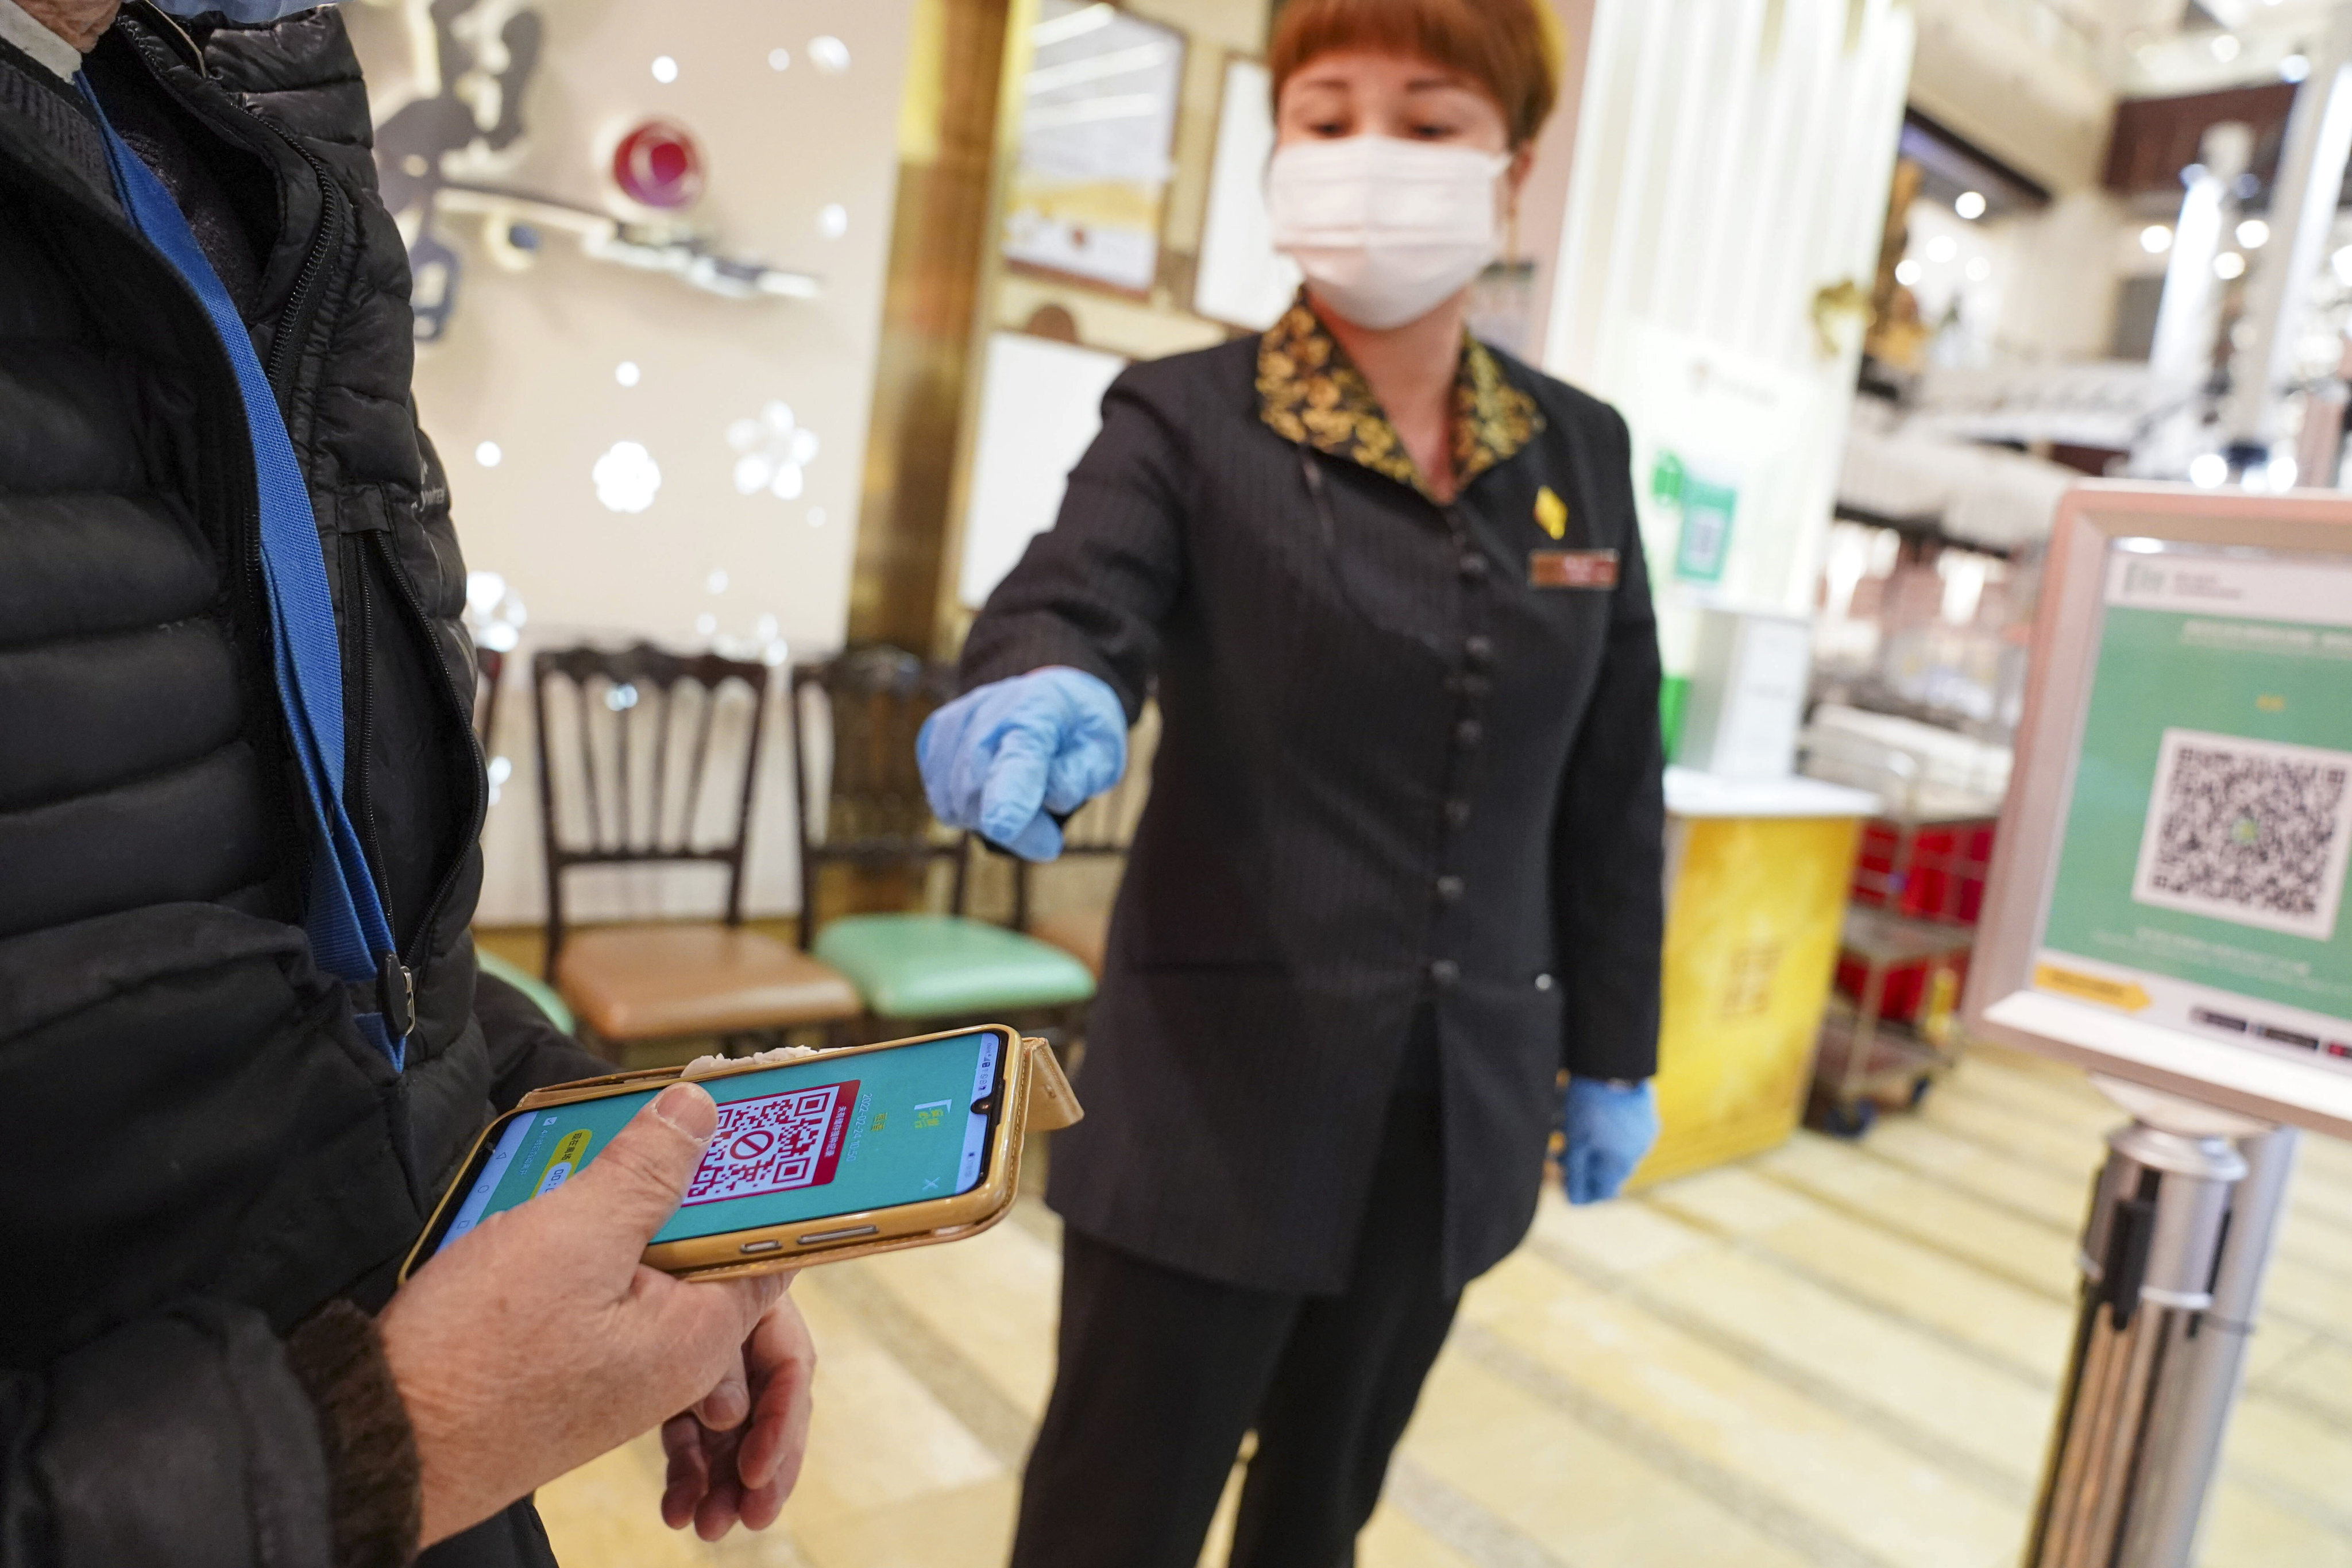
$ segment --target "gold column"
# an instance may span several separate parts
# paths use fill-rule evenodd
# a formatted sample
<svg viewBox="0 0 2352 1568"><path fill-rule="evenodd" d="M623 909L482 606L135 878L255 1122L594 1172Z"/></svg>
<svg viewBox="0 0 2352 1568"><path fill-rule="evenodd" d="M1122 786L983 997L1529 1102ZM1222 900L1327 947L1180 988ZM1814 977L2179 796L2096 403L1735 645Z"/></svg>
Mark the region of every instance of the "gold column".
<svg viewBox="0 0 2352 1568"><path fill-rule="evenodd" d="M947 656L937 634L938 611L946 574L950 517L992 251L995 174L1005 47L1019 0L918 0L901 131L898 184L848 622L851 641L886 641L930 656Z"/></svg>

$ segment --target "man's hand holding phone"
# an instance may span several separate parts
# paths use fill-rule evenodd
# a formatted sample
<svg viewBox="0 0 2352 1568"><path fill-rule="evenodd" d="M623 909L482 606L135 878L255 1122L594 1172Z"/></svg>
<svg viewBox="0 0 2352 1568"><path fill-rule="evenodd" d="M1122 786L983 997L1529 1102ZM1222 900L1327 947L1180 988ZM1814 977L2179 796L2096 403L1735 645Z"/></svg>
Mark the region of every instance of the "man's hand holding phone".
<svg viewBox="0 0 2352 1568"><path fill-rule="evenodd" d="M691 1283L641 1265L639 1255L677 1209L717 1124L717 1108L702 1088L682 1082L665 1090L572 1179L532 1202L490 1216L423 1266L380 1318L384 1351L415 1431L423 1479L423 1543L432 1544L484 1520L543 1484L663 1422L671 1470L661 1510L674 1528L692 1520L705 1539L716 1539L738 1521L755 1530L772 1522L798 1472L807 1431L814 1353L782 1275Z"/></svg>

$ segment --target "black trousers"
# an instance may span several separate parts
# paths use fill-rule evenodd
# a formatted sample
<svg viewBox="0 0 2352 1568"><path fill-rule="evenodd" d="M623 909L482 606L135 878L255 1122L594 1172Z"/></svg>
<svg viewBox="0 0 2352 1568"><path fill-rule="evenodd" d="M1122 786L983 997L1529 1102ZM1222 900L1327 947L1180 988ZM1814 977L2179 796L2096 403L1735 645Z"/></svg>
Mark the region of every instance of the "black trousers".
<svg viewBox="0 0 2352 1568"><path fill-rule="evenodd" d="M1240 1507L1231 1568L1346 1568L1381 1489L1389 1461L1451 1324L1460 1298L1444 1289L1442 1164L1433 1020L1416 1027L1404 1079L1392 1104L1347 1291L1330 1298L1245 1289L1162 1267L1066 1229L1056 1384L1028 1463L1012 1563L1017 1568L1192 1568L1245 1433L1257 1432Z"/></svg>

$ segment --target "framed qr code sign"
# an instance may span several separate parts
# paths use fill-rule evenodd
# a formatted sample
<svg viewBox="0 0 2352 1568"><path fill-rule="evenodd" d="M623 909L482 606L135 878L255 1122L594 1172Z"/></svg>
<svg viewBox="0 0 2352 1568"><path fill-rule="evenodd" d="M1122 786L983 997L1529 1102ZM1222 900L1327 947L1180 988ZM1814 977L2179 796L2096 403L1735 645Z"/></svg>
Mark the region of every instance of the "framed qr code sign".
<svg viewBox="0 0 2352 1568"><path fill-rule="evenodd" d="M2352 926L2343 904L2352 846L2352 499L2331 494L2275 496L2093 482L2072 491L2058 513L2043 582L2027 702L1967 1005L1980 1032L2252 1115L2352 1135Z"/></svg>

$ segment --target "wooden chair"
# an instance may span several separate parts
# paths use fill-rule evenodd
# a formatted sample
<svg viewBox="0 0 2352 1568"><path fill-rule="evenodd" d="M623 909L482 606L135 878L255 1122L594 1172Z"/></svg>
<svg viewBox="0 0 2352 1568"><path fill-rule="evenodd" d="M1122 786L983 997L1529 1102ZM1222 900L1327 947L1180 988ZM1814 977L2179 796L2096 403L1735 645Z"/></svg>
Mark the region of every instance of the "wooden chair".
<svg viewBox="0 0 2352 1568"><path fill-rule="evenodd" d="M476 649L478 674L476 699L473 717L476 734L487 759L496 742L496 722L502 686L504 654L498 649L478 646Z"/></svg>
<svg viewBox="0 0 2352 1568"><path fill-rule="evenodd" d="M643 644L619 651L585 647L535 654L533 688L548 901L546 975L580 1020L583 1040L613 1047L656 1040L716 1036L725 1044L776 1042L793 1028L822 1027L829 1038L865 1010L857 991L842 974L782 942L742 928L743 884L771 673L768 666L710 656L683 657ZM724 919L716 922L631 924L568 931L564 898L566 875L583 867L708 866L726 872ZM571 691L569 736L553 722L565 687ZM584 831L567 835L566 817ZM729 701L730 687L749 700Z"/></svg>
<svg viewBox="0 0 2352 1568"><path fill-rule="evenodd" d="M971 843L932 819L917 764L914 742L923 720L954 693L952 673L894 647L854 647L832 660L796 668L793 675L793 729L799 793L803 939L816 957L852 979L876 1019L936 1028L964 1022L1000 1021L1064 1032L1095 992L1094 975L1070 955L1015 931L968 917L966 910ZM913 873L928 884L936 869L951 872L948 912L856 913L820 921L822 872L830 864Z"/></svg>
<svg viewBox="0 0 2352 1568"><path fill-rule="evenodd" d="M1149 795L1150 774L1160 728L1157 705L1147 707L1129 736L1129 765L1119 783L1082 807L1065 823L1062 858L1045 867L1021 861L1016 873L1015 927L1079 959L1099 979L1104 971L1113 907L1123 868L1107 862L1124 862ZM1039 896L1041 884L1055 885L1056 896L1049 900Z"/></svg>

